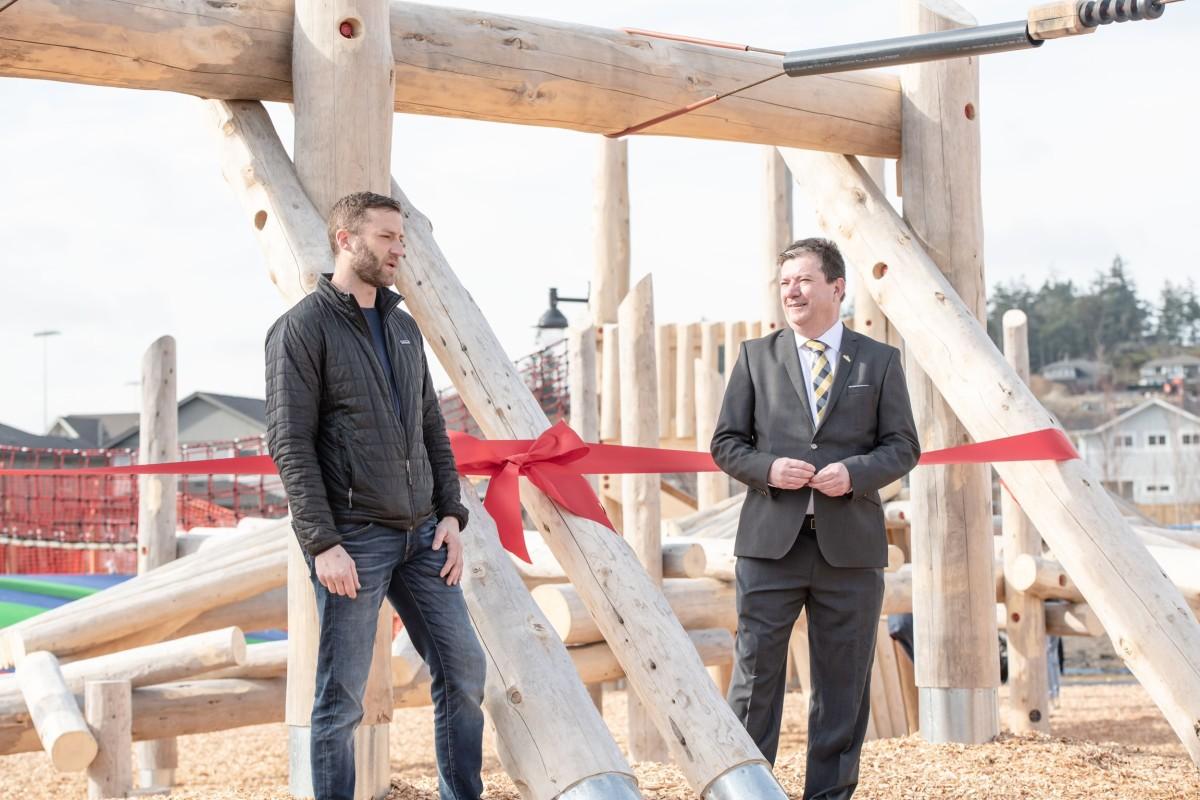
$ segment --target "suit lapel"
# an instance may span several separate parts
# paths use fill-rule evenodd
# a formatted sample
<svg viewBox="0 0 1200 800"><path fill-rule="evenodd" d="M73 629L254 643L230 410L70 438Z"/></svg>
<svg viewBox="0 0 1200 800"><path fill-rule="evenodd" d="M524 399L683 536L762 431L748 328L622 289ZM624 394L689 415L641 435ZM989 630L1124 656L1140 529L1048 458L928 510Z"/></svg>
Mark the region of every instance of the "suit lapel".
<svg viewBox="0 0 1200 800"><path fill-rule="evenodd" d="M790 329L785 329L777 335L774 344L777 358L782 361L795 390L799 397L802 417L802 423L807 430L813 431L812 414L805 381L794 336Z"/></svg>
<svg viewBox="0 0 1200 800"><path fill-rule="evenodd" d="M817 427L817 433L829 419L835 406L850 378L861 336L848 329L844 329L841 349L838 358L839 362L836 367L834 384L830 391L830 396L825 407L821 422Z"/></svg>

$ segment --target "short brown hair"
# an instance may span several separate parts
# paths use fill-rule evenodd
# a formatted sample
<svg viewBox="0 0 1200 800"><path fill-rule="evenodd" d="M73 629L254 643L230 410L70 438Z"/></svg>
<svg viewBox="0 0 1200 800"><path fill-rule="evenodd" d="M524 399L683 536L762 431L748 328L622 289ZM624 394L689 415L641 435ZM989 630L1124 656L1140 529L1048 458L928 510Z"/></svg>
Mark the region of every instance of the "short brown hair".
<svg viewBox="0 0 1200 800"><path fill-rule="evenodd" d="M327 233L332 252L335 256L338 251L336 232L341 228L357 234L370 209L388 209L403 213L399 202L390 197L370 192L356 192L343 197L336 202L329 213Z"/></svg>
<svg viewBox="0 0 1200 800"><path fill-rule="evenodd" d="M846 273L844 260L836 244L828 239L814 237L795 241L784 250L777 258L777 266L781 267L787 261L805 254L811 254L818 257L823 275L828 283L832 283L839 278L845 279Z"/></svg>

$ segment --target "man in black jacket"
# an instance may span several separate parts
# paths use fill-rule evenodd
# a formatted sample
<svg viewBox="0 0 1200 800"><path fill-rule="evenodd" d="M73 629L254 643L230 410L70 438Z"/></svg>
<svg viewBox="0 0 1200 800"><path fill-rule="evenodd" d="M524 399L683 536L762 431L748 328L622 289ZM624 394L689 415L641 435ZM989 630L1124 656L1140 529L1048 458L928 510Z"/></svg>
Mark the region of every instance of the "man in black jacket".
<svg viewBox="0 0 1200 800"><path fill-rule="evenodd" d="M379 609L385 595L395 608L431 673L441 800L478 800L481 793L484 655L472 629L459 582L463 568L461 532L468 515L461 502L457 472L415 321L398 307L402 297L389 289L405 252L401 207L391 198L364 192L342 197L330 212L328 229L335 271L321 278L315 291L283 315L267 333L266 364L268 445L288 495L294 529L308 561L317 599L320 635L311 735L312 778L316 800L352 800L355 791L353 732L363 716L362 700L370 666Z"/></svg>
<svg viewBox="0 0 1200 800"><path fill-rule="evenodd" d="M919 447L898 350L844 328L838 317L845 290L845 265L834 243L816 238L796 241L779 258L780 295L789 328L745 343L733 367L710 449L720 468L748 486L735 543L738 626L735 668L728 699L765 757L774 764L784 700L787 644L800 611L807 607L812 679L805 800L849 800L857 785L859 756L868 721L870 673L883 594L887 546L879 489L906 474L918 461Z"/></svg>

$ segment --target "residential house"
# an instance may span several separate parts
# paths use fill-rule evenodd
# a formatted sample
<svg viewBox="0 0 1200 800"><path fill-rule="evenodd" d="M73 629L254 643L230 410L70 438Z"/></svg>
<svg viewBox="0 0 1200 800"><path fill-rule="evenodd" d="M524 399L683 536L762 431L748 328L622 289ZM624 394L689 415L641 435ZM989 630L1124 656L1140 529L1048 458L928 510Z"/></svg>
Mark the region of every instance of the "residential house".
<svg viewBox="0 0 1200 800"><path fill-rule="evenodd" d="M31 433L0 423L0 447L11 448L56 449L79 449L79 444L74 440L59 436L44 436Z"/></svg>
<svg viewBox="0 0 1200 800"><path fill-rule="evenodd" d="M106 414L73 414L57 418L47 433L47 436L64 438L74 441L69 447L81 449L101 449L113 447L113 442L116 437L125 433L132 427L136 428L139 423L139 413L110 413Z"/></svg>
<svg viewBox="0 0 1200 800"><path fill-rule="evenodd" d="M195 392L180 401L178 405L179 441L181 445L205 442L225 442L244 438L264 435L266 431L266 400L206 392ZM133 426L112 439L111 447L137 449L139 445L138 420L135 415Z"/></svg>
<svg viewBox="0 0 1200 800"><path fill-rule="evenodd" d="M1200 518L1200 416L1156 396L1090 430L1074 431L1072 435L1081 456L1099 474L1104 485L1116 494L1136 504L1142 511L1160 522L1170 524L1191 522Z"/></svg>
<svg viewBox="0 0 1200 800"><path fill-rule="evenodd" d="M1073 392L1093 391L1112 380L1112 368L1105 363L1081 359L1065 359L1045 365L1040 371L1041 376L1051 381L1065 385Z"/></svg>
<svg viewBox="0 0 1200 800"><path fill-rule="evenodd" d="M1145 386L1160 386L1177 379L1187 383L1193 384L1200 381L1200 357L1182 354L1153 359L1143 364L1139 369L1139 384Z"/></svg>

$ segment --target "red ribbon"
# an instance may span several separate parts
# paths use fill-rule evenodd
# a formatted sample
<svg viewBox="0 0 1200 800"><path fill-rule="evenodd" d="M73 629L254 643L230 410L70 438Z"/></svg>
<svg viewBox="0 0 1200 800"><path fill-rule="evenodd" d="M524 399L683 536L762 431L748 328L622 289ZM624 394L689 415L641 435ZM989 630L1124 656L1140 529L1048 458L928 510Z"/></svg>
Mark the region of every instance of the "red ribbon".
<svg viewBox="0 0 1200 800"><path fill-rule="evenodd" d="M1057 462L1076 459L1080 457L1069 439L1061 429L1049 428L1008 437L933 451L923 454L919 460L918 465L971 464L1024 461L1049 460Z"/></svg>
<svg viewBox="0 0 1200 800"><path fill-rule="evenodd" d="M524 476L568 512L613 528L584 474L642 474L720 471L708 452L586 443L561 420L533 440L481 440L462 432L448 432L459 473L491 478L484 505L496 523L503 547L528 562L520 507L518 478ZM1061 429L1046 429L1024 434L929 452L920 457L920 465L989 463L1034 460L1065 461L1079 456ZM201 474L262 475L278 473L269 455L112 467L60 469L0 469L0 475L30 475L53 476L162 474L193 475Z"/></svg>

